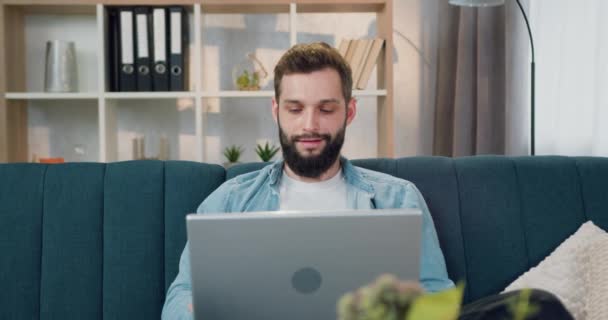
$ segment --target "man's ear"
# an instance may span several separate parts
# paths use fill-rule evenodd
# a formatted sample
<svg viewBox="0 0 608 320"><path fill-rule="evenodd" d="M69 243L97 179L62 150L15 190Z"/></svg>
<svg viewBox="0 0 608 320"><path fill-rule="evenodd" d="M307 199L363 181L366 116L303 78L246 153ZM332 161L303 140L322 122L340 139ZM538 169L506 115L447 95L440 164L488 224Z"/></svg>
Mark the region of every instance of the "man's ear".
<svg viewBox="0 0 608 320"><path fill-rule="evenodd" d="M278 103L275 98L272 98L272 108L271 106L272 111L272 115L275 122L276 123L278 123L278 113L279 109Z"/></svg>
<svg viewBox="0 0 608 320"><path fill-rule="evenodd" d="M350 124L354 119L356 115L357 111L357 101L355 98L351 98L348 104L347 105L347 117L346 121L347 125L351 125Z"/></svg>

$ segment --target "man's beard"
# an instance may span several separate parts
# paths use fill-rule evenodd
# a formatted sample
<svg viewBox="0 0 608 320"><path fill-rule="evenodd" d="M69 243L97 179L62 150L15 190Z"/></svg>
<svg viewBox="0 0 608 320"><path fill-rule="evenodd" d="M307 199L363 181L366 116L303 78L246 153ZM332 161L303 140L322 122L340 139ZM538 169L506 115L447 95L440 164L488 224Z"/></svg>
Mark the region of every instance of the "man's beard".
<svg viewBox="0 0 608 320"><path fill-rule="evenodd" d="M283 157L285 162L293 172L300 176L310 178L318 178L332 166L338 158L344 142L345 132L345 125L336 133L336 137L332 139L330 134L306 134L294 136L290 138L284 132L279 121L279 134ZM304 138L311 139L321 139L325 141L325 146L318 155L302 156L298 151L296 145L297 141Z"/></svg>

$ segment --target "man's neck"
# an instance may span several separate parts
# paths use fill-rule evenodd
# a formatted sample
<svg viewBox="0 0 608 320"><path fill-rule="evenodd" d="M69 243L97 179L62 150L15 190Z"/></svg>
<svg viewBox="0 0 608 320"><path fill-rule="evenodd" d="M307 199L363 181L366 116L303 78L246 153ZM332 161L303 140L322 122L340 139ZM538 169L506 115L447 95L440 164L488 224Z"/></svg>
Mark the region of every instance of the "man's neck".
<svg viewBox="0 0 608 320"><path fill-rule="evenodd" d="M284 169L286 174L291 178L300 181L308 183L320 182L328 180L334 177L340 171L341 167L340 163L340 159L338 158L331 167L319 176L320 177L314 178L306 177L298 175L285 163Z"/></svg>

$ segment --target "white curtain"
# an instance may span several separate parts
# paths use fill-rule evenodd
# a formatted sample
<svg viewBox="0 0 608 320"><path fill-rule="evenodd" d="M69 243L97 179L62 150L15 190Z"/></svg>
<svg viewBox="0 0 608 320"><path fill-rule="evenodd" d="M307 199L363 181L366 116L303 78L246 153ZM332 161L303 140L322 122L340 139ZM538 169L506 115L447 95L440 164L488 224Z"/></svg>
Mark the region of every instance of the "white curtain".
<svg viewBox="0 0 608 320"><path fill-rule="evenodd" d="M530 5L531 24L536 48L536 79L537 91L536 102L537 108L536 119L536 154L581 155L608 156L608 0L531 0Z"/></svg>

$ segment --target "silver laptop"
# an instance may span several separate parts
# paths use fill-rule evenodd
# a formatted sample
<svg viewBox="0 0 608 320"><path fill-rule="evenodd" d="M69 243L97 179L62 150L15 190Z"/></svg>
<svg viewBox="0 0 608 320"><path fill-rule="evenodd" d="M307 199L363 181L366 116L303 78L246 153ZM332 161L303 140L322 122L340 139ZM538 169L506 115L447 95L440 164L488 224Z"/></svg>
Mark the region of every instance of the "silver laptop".
<svg viewBox="0 0 608 320"><path fill-rule="evenodd" d="M327 212L270 212L187 215L187 227L190 253L194 311L195 319L216 320L263 319L267 320L304 319L337 319L336 305L340 297L345 293L370 283L383 273L391 273L404 280L418 280L421 230L421 211L413 209L331 211Z"/></svg>

